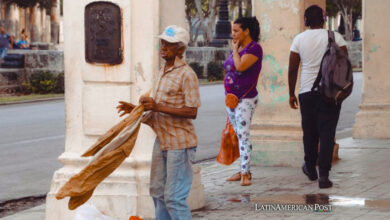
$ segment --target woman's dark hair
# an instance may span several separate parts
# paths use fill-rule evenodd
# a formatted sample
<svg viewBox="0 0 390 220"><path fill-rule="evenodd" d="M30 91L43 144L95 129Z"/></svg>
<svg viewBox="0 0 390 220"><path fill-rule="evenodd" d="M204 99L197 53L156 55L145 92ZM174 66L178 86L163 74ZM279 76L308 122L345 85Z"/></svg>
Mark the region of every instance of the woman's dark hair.
<svg viewBox="0 0 390 220"><path fill-rule="evenodd" d="M245 31L247 29L249 29L249 32L252 39L253 40L256 42L258 42L260 37L260 26L258 21L256 17L255 16L253 17L243 17L239 18L234 21L234 24L240 24L241 29Z"/></svg>
<svg viewBox="0 0 390 220"><path fill-rule="evenodd" d="M305 22L305 26L313 27L323 25L324 23L324 18L323 9L317 5L312 5L306 9L304 15L306 19Z"/></svg>

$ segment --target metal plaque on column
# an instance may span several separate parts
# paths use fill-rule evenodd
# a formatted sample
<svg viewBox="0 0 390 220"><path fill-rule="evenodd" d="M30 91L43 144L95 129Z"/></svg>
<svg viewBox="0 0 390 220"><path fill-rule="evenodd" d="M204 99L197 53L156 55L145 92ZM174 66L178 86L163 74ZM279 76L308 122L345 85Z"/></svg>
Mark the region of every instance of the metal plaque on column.
<svg viewBox="0 0 390 220"><path fill-rule="evenodd" d="M98 2L93 2L87 5L85 9L85 57L87 62L92 63L110 64L113 65L122 63L123 58L122 57L122 21L121 10L116 4L109 2L104 2L100 1Z"/></svg>

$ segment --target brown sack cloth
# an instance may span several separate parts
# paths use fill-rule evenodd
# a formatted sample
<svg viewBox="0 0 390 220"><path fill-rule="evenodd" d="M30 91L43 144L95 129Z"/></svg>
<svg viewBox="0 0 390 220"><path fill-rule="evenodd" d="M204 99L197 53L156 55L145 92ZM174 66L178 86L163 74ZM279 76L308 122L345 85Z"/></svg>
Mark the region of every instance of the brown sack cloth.
<svg viewBox="0 0 390 220"><path fill-rule="evenodd" d="M68 182L57 192L56 197L58 199L62 199L68 196L71 197L68 204L69 209L73 210L83 204L92 196L93 192L99 183L100 183L116 169L130 154L134 147L140 126L142 115L144 111L143 105L139 105L133 109L129 116L117 124L101 137L101 138L81 156L86 157L95 155L93 159L89 162L87 166L77 174L70 178Z"/></svg>
<svg viewBox="0 0 390 220"><path fill-rule="evenodd" d="M216 160L221 164L228 165L232 164L236 159L240 157L238 140L235 132L233 126L229 120L227 120L225 129L224 129L222 133L220 150Z"/></svg>

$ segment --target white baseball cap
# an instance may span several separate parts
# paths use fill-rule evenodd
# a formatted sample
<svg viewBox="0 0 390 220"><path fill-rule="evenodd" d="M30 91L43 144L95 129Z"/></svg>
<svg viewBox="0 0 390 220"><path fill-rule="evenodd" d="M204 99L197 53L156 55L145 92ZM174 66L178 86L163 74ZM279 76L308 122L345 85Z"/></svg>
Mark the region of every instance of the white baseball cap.
<svg viewBox="0 0 390 220"><path fill-rule="evenodd" d="M185 44L187 46L189 42L190 36L189 38L189 34L187 30L179 26L175 25L171 25L166 27L162 34L158 35L158 38L165 40L171 43L177 43L181 42Z"/></svg>

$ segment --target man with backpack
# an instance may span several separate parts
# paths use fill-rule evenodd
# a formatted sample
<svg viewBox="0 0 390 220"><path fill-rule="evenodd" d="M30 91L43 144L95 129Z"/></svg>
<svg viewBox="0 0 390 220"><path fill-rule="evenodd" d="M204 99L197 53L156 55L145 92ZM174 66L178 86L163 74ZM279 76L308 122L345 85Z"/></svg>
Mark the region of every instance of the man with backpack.
<svg viewBox="0 0 390 220"><path fill-rule="evenodd" d="M289 80L289 93L290 97L289 102L292 109L298 109L298 101L295 95L295 89L299 66L301 64L299 99L302 121L304 152L304 163L302 167L303 172L312 181L318 180L319 188L327 188L332 187L333 183L329 180L329 173L331 166L335 135L341 107L341 102L349 95L352 90L352 70L348 58L346 43L339 33L329 32L323 28L324 24L324 14L322 9L316 5L312 5L306 9L304 14L305 26L310 28L299 34L294 39L290 51L288 76ZM316 167L317 159L319 166L319 180ZM318 143L320 143L320 152L318 152Z"/></svg>

